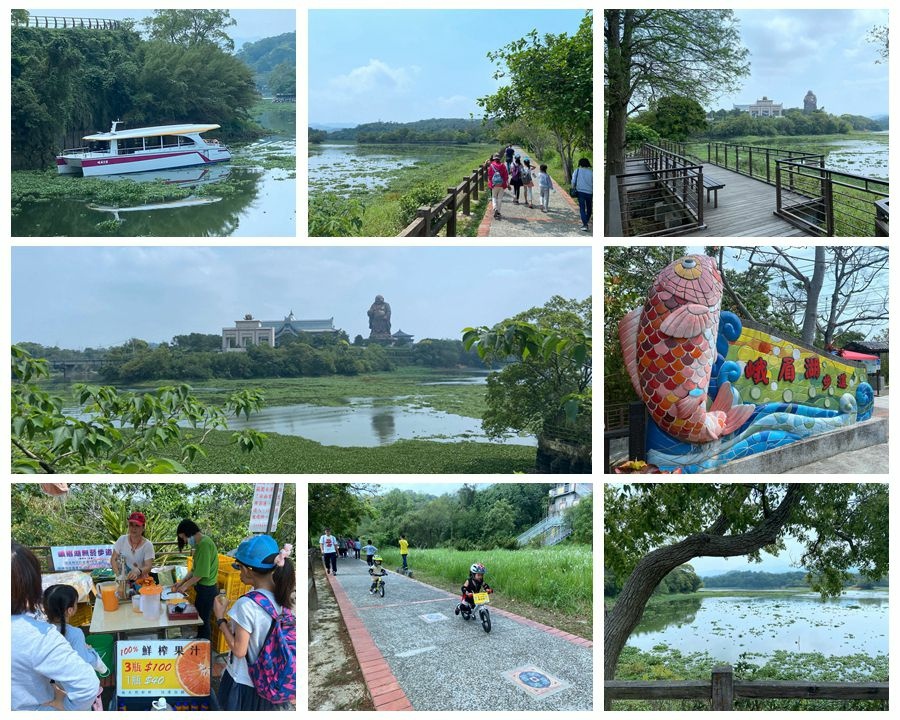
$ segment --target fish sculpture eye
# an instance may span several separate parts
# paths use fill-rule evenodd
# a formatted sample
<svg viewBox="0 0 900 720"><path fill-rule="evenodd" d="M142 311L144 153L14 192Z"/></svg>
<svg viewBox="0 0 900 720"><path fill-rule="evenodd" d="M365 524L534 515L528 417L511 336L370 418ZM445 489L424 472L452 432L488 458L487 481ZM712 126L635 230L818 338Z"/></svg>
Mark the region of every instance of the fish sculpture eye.
<svg viewBox="0 0 900 720"><path fill-rule="evenodd" d="M699 262L693 258L688 257L682 259L675 264L674 271L678 276L684 279L693 280L699 278L702 273L702 268Z"/></svg>

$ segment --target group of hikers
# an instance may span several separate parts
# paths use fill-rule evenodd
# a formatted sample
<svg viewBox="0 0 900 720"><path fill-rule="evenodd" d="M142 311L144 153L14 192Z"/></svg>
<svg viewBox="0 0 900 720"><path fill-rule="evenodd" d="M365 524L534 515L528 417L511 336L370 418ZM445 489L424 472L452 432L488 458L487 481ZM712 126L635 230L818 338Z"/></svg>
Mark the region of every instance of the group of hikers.
<svg viewBox="0 0 900 720"><path fill-rule="evenodd" d="M504 150L492 156L487 174L492 197L493 218L502 219L501 208L505 191L511 188L513 195L513 204L523 204L534 210L534 188L538 187L541 212L549 213L550 193L553 187L552 180L547 172L548 166L543 163L536 167L528 156L522 157L510 143ZM592 214L593 179L591 165L587 158L581 158L578 162L578 166L572 176L570 194L578 200L583 232L589 232L589 224Z"/></svg>
<svg viewBox="0 0 900 720"><path fill-rule="evenodd" d="M369 539L364 546L359 538L340 538L331 534L330 528L325 528L324 532L319 541L319 547L327 574L337 575L337 557L348 557L352 551L354 559L361 559L361 552L365 553L367 565L372 568L378 550ZM402 533L398 543L400 550L403 570L408 569L408 542Z"/></svg>

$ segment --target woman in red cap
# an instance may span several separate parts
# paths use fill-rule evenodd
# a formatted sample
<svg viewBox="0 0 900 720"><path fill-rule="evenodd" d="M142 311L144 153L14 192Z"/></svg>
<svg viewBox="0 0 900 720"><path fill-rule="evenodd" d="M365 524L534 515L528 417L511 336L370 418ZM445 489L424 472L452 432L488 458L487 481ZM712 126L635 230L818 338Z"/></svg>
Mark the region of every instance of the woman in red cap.
<svg viewBox="0 0 900 720"><path fill-rule="evenodd" d="M111 562L114 572L119 573L119 558L124 559L127 579L131 584L142 576L148 575L155 559L155 551L152 543L143 536L146 523L145 515L140 512L133 512L128 519L128 533L119 537L113 547Z"/></svg>

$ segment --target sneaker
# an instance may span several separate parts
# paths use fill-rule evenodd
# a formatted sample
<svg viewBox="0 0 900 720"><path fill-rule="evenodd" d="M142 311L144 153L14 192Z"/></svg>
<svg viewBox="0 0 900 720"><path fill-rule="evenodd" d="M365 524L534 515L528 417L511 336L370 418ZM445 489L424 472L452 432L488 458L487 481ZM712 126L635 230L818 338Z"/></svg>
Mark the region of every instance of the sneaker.
<svg viewBox="0 0 900 720"><path fill-rule="evenodd" d="M534 209L534 208L533 204L530 204L529 207L530 209Z"/></svg>
<svg viewBox="0 0 900 720"><path fill-rule="evenodd" d="M500 217L500 216L499 212L495 211L494 210L493 217L495 219L496 219Z"/></svg>
<svg viewBox="0 0 900 720"><path fill-rule="evenodd" d="M513 203L514 204L519 204L519 201L518 200L514 200Z"/></svg>
<svg viewBox="0 0 900 720"><path fill-rule="evenodd" d="M502 216L500 212L498 211L495 215L496 218L501 219L502 219Z"/></svg>
<svg viewBox="0 0 900 720"><path fill-rule="evenodd" d="M580 230L585 232L589 231L589 230L588 226L585 225L581 227Z"/></svg>
<svg viewBox="0 0 900 720"><path fill-rule="evenodd" d="M454 612L457 617L460 613L460 609L459 605L457 605Z"/></svg>

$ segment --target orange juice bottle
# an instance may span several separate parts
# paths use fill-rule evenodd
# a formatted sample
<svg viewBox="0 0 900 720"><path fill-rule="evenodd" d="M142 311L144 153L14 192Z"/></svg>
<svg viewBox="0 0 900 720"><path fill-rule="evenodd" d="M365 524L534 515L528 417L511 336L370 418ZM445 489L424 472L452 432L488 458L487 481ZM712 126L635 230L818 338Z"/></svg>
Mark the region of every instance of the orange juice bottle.
<svg viewBox="0 0 900 720"><path fill-rule="evenodd" d="M109 612L113 612L117 610L119 606L119 602L115 592L117 588L115 583L104 583L100 585L102 603L105 611Z"/></svg>

